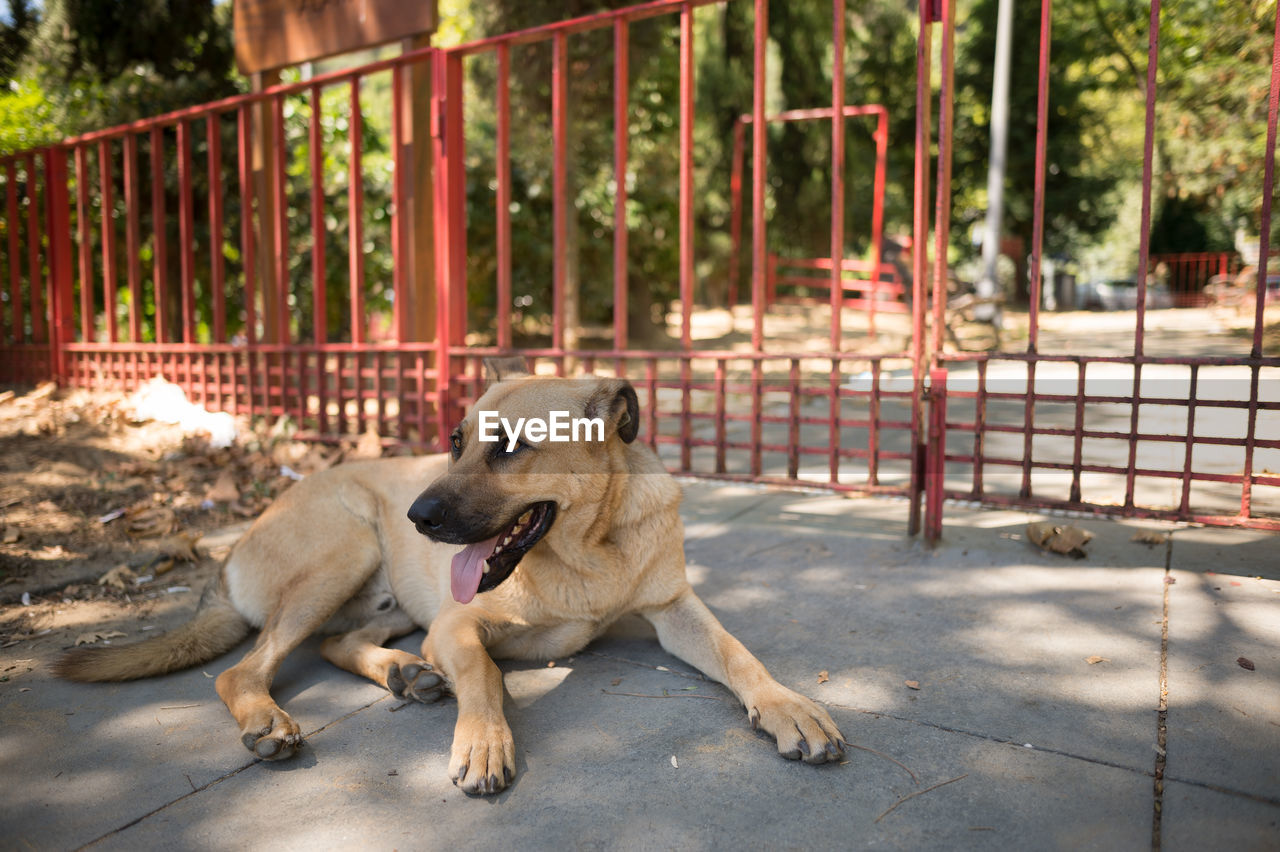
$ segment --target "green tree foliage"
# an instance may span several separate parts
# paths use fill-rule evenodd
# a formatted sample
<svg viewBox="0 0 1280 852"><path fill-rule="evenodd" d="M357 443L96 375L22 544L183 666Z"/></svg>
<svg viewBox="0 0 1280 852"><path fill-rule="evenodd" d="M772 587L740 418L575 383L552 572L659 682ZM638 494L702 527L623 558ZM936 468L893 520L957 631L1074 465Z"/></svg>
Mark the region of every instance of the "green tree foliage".
<svg viewBox="0 0 1280 852"><path fill-rule="evenodd" d="M14 4L14 19L5 38L21 45L8 72L25 90L40 91L62 136L129 121L233 94L242 86L233 69L229 2L216 5L210 0L173 3L162 0L46 0L39 23L32 22L28 3ZM17 7L23 6L25 40L19 34Z"/></svg>

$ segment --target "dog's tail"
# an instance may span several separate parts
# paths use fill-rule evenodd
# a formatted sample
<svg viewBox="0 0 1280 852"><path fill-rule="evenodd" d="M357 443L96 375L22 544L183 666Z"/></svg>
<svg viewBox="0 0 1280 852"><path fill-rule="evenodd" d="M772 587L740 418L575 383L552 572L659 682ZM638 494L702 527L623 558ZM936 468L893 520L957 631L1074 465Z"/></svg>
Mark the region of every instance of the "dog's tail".
<svg viewBox="0 0 1280 852"><path fill-rule="evenodd" d="M233 606L227 595L222 580L217 578L205 589L193 620L163 635L128 645L85 647L69 650L52 665L54 675L70 680L85 682L117 682L155 676L190 667L213 659L231 649L249 633L250 625Z"/></svg>

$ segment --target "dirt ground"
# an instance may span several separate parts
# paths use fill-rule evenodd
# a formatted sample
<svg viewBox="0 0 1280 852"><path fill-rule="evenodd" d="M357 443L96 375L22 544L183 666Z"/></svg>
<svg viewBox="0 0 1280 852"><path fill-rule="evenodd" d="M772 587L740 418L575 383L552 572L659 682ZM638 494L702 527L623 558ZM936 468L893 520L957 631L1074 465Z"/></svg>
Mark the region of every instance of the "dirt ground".
<svg viewBox="0 0 1280 852"><path fill-rule="evenodd" d="M224 449L211 446L208 434L179 424L136 420L136 397L61 389L49 384L30 391L0 388L0 648L36 639L67 645L110 641L127 630L135 639L147 620L178 606L190 609L226 554L236 535L297 477L330 466L345 457L370 457L381 453L376 439L344 447L324 447L292 440L293 424L286 419L273 423L236 420L237 439Z"/></svg>

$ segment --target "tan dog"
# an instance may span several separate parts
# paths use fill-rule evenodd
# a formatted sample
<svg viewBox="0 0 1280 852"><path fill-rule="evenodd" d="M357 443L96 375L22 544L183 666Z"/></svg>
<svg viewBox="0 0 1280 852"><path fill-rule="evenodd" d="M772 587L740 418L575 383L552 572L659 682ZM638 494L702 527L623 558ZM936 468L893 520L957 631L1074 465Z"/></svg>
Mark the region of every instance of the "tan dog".
<svg viewBox="0 0 1280 852"><path fill-rule="evenodd" d="M216 690L240 726L242 742L261 759L286 759L302 745L300 726L268 694L274 675L287 654L312 632L332 633L321 648L325 658L406 698L433 702L447 689L457 696L458 714L448 772L468 794L498 793L515 777L515 750L503 709L502 676L493 658L546 659L575 653L624 614L637 613L652 623L664 648L730 688L747 709L751 724L772 734L783 757L817 763L842 758L845 741L827 712L809 699L785 688L723 627L690 588L685 572L679 487L647 446L634 442L639 422L636 392L625 380L536 378L526 375L501 375L451 437L452 455L351 463L312 475L289 489L262 515L231 553L219 581L206 590L193 621L165 635L129 646L74 649L57 662L56 673L78 681L116 681L161 674L207 661L236 645L253 626L261 631L252 651L216 679ZM559 412L602 422L601 440L482 440L481 414L491 427L495 411L510 424ZM419 656L381 646L421 626L430 628Z"/></svg>

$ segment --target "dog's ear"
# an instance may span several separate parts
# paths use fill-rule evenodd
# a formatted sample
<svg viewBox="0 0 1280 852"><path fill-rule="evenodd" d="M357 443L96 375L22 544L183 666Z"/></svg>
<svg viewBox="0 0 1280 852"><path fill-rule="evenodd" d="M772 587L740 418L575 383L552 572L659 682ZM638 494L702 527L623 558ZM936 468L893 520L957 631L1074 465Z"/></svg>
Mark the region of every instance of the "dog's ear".
<svg viewBox="0 0 1280 852"><path fill-rule="evenodd" d="M530 375L531 372L525 359L518 356L484 358L483 363L486 383L486 387L511 378Z"/></svg>
<svg viewBox="0 0 1280 852"><path fill-rule="evenodd" d="M640 423L638 398L634 387L624 379L603 379L586 404L585 416L589 418L601 418L606 422L606 429L615 429L625 443L632 443L638 435Z"/></svg>

